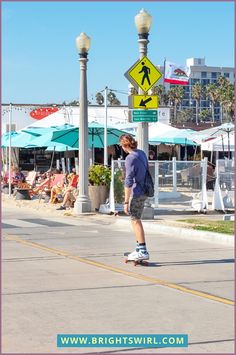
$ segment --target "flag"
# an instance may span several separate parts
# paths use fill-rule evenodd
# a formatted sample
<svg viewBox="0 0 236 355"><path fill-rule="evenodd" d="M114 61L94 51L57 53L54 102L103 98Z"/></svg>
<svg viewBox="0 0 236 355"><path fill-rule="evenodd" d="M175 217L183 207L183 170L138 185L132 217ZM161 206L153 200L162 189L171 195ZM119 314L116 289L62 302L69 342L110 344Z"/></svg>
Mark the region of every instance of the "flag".
<svg viewBox="0 0 236 355"><path fill-rule="evenodd" d="M173 84L187 85L189 81L190 71L190 67L186 66L180 65L166 61L165 64L164 82L167 82Z"/></svg>

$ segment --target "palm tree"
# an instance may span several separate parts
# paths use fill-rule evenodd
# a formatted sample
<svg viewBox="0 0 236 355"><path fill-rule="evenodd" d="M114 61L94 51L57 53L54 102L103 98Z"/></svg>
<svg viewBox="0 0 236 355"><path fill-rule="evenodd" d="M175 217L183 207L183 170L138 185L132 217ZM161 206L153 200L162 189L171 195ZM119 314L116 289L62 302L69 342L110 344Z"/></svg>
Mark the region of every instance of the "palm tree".
<svg viewBox="0 0 236 355"><path fill-rule="evenodd" d="M199 116L202 122L203 121L207 121L208 119L211 115L211 113L209 109L204 109L200 112Z"/></svg>
<svg viewBox="0 0 236 355"><path fill-rule="evenodd" d="M202 97L203 93L203 90L201 85L200 82L196 82L192 87L192 96L194 100L195 98L196 102L196 124L198 124L199 110L200 101Z"/></svg>
<svg viewBox="0 0 236 355"><path fill-rule="evenodd" d="M226 113L226 121L233 120L235 109L235 103L234 92L234 88L233 84L229 83L227 87L225 88L224 92L221 92L221 96L220 99L222 103L222 106L224 110Z"/></svg>
<svg viewBox="0 0 236 355"><path fill-rule="evenodd" d="M156 85L158 86L154 86L151 90L152 95L157 95L158 97L159 105L165 105L165 101L167 93L166 92L164 85Z"/></svg>
<svg viewBox="0 0 236 355"><path fill-rule="evenodd" d="M179 86L175 86L171 88L170 89L168 93L169 98L169 102L173 105L174 105L174 120L176 123L177 117L177 106L182 103L181 102L184 96L184 91L183 87Z"/></svg>
<svg viewBox="0 0 236 355"><path fill-rule="evenodd" d="M96 95L96 101L98 105L103 105L104 101L104 97L101 92L98 92Z"/></svg>
<svg viewBox="0 0 236 355"><path fill-rule="evenodd" d="M212 120L213 124L215 122L214 115L214 110L216 102L220 101L219 100L219 91L218 87L215 83L211 83L211 84L206 85L205 89L206 95L210 100L211 104L212 116Z"/></svg>
<svg viewBox="0 0 236 355"><path fill-rule="evenodd" d="M115 93L111 91L110 90L107 96L107 100L108 98L109 104L112 106L116 106L117 104L117 106L121 104L118 98L117 98Z"/></svg>
<svg viewBox="0 0 236 355"><path fill-rule="evenodd" d="M221 122L223 122L224 112L225 111L227 115L228 116L230 115L232 119L232 117L234 112L234 90L233 86L228 79L223 76L220 76L217 81L218 85L219 99L221 110ZM225 117L227 119L230 117Z"/></svg>

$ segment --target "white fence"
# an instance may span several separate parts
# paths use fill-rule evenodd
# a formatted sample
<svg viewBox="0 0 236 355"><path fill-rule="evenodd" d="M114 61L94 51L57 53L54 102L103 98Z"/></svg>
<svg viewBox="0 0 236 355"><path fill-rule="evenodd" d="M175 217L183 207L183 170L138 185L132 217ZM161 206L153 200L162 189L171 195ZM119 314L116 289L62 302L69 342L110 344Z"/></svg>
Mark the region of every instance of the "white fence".
<svg viewBox="0 0 236 355"><path fill-rule="evenodd" d="M207 158L201 161L176 161L176 157L171 160L173 161L149 161L149 168L155 184L155 193L153 198L149 198L150 204L154 207L163 207L171 204L172 208L185 209L195 208L192 203L194 200L197 204L196 210L208 209L206 185L207 177ZM112 177L110 193L110 211L122 210L122 203L124 200L125 160L116 160L112 162Z"/></svg>
<svg viewBox="0 0 236 355"><path fill-rule="evenodd" d="M216 165L215 174L216 178L214 192L212 205L212 209L226 211L224 210L235 209L234 189L235 191L234 174L234 170L235 168L234 163L234 159L229 159L225 158L227 159L222 159L216 160Z"/></svg>

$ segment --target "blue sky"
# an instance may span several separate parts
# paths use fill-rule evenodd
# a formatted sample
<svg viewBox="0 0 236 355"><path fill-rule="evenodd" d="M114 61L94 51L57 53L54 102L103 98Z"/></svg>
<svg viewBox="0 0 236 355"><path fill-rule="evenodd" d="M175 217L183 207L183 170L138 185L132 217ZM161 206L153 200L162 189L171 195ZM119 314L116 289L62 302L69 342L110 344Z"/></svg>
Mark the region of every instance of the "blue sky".
<svg viewBox="0 0 236 355"><path fill-rule="evenodd" d="M68 102L79 98L79 65L78 56L75 45L75 38L82 32L86 32L91 38L91 47L89 52L88 73L88 98L92 101L96 93L106 86L113 89L126 92L129 84L123 73L138 59L138 51L137 34L134 22L134 16L143 8L152 15L153 21L149 36L148 57L156 65L162 65L165 58L179 64L185 64L186 58L194 57L201 58L205 57L207 66L234 66L234 2L170 2L166 1L158 2L139 1L127 2L32 2L6 2L2 3L2 103L57 103ZM123 104L127 103L127 95L117 95Z"/></svg>

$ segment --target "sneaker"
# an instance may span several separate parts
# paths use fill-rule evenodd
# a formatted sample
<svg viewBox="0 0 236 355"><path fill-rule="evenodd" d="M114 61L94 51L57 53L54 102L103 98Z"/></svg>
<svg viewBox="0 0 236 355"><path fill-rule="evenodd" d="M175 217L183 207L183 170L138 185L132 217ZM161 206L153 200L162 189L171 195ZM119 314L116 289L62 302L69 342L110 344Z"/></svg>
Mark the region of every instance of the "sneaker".
<svg viewBox="0 0 236 355"><path fill-rule="evenodd" d="M60 206L60 207L55 210L66 210L66 207L62 206Z"/></svg>
<svg viewBox="0 0 236 355"><path fill-rule="evenodd" d="M141 251L141 249L138 253L138 260L149 260L149 253L146 251Z"/></svg>
<svg viewBox="0 0 236 355"><path fill-rule="evenodd" d="M129 254L128 253L127 259L130 260L136 260L138 255L138 251L134 250L134 251Z"/></svg>
<svg viewBox="0 0 236 355"><path fill-rule="evenodd" d="M138 251L139 252L135 251L131 253L130 253L127 258L129 260L149 260L149 254L146 250L146 252Z"/></svg>

